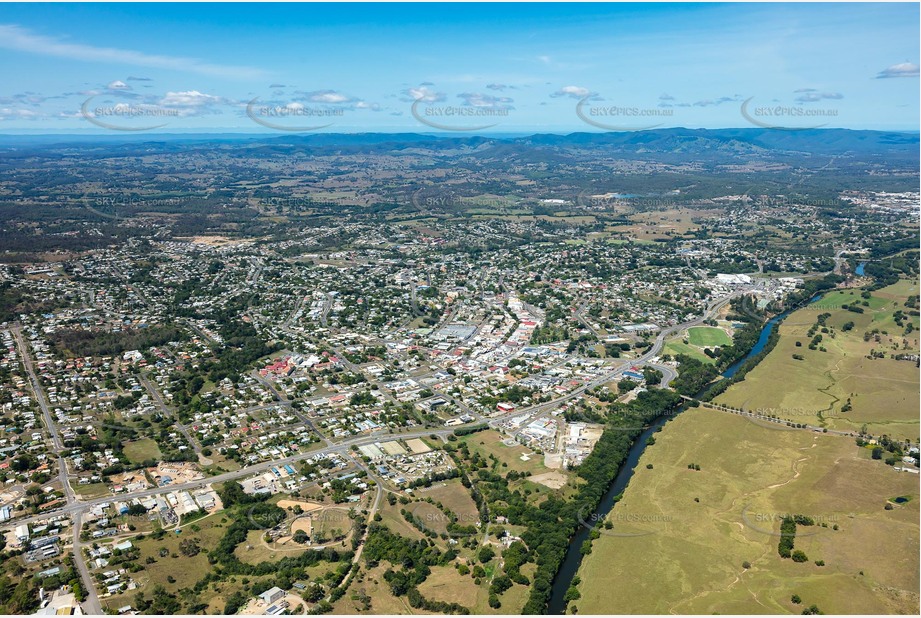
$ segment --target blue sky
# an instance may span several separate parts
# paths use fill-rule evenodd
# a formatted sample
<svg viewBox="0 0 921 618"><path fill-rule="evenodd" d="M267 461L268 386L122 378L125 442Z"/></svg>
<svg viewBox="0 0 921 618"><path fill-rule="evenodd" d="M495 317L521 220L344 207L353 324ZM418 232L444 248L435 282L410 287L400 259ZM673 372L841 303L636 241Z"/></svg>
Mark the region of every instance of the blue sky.
<svg viewBox="0 0 921 618"><path fill-rule="evenodd" d="M686 4L333 4L329 5L255 4L0 4L0 132L211 131L265 132L302 131L335 132L373 131L548 132L622 130L677 126L710 128L762 126L910 130L919 129L919 4Z"/></svg>

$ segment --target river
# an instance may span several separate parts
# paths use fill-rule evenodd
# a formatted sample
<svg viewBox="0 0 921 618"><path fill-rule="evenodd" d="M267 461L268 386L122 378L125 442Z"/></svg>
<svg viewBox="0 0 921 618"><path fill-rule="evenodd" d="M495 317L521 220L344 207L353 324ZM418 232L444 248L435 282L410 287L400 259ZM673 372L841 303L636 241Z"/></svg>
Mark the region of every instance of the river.
<svg viewBox="0 0 921 618"><path fill-rule="evenodd" d="M602 498L592 517L584 517L585 521L602 522L615 504L615 498L625 490L647 445L647 439L668 421L687 407L683 405L677 412L658 417L638 436L609 488ZM566 605L564 598L579 568L582 559L581 546L589 537L592 528L586 524L579 527L569 544L564 560L553 582L551 596L548 606L548 614L564 615ZM742 358L730 365L721 375L725 378L733 377L744 362L763 351L776 325L788 315L800 307L793 307L768 320L763 327L758 340L751 350ZM810 304L820 299L823 294L816 294L805 304Z"/></svg>

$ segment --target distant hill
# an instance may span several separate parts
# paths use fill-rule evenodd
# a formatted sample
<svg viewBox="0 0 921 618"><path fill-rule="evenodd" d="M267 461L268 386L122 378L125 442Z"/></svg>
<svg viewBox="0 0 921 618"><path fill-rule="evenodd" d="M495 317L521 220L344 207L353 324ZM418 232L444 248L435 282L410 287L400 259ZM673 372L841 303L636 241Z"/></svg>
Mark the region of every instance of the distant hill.
<svg viewBox="0 0 921 618"><path fill-rule="evenodd" d="M823 169L830 164L851 178L872 171L895 172L901 176L918 171L921 140L918 133L910 133L829 129L789 130L755 128L733 129L697 129L671 128L629 132L550 134L499 136L407 133L251 134L154 134L143 136L42 136L0 135L0 154L9 162L38 158L75 157L85 160L178 153L196 154L209 158L222 153L237 159L286 157L297 155L324 157L400 156L415 160L412 165L427 160L473 168L510 171L517 166L548 166L561 169L568 166L574 173L620 160L685 167L700 166L711 172L724 168L756 170L770 167Z"/></svg>

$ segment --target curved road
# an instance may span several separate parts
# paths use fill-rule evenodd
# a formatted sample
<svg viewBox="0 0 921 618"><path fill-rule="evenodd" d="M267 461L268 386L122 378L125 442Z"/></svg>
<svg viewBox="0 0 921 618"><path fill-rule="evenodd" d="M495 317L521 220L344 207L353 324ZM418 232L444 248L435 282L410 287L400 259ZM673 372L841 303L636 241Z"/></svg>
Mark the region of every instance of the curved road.
<svg viewBox="0 0 921 618"><path fill-rule="evenodd" d="M120 495L120 500L129 500L179 491L197 489L210 484L235 480L268 470L273 467L291 464L319 455L335 453L348 453L353 447L377 442L383 439L409 439L435 435L444 438L457 428L429 429L403 433L374 434L349 440L336 444L328 442L325 447L276 460L263 462L234 471L186 483L148 489ZM660 353L666 339L676 332L702 324L733 298L751 291L739 290L710 304L702 316L660 331L652 345L644 354L581 386L564 396L548 402L520 409L508 414L493 418L489 422L491 426L520 415L544 412L581 395L586 391L611 381L628 366L647 364ZM92 579L83 557L79 536L83 513L96 504L112 501L110 496L83 501L79 500L70 487L63 459L59 458L62 482L68 498L66 506L57 510L16 520L16 524L29 523L59 515L73 516L75 561L87 590L87 600L83 603L88 614L97 614L103 612ZM14 327L14 334L21 349L22 356L57 453L62 449L62 445L26 348L18 327ZM673 369L662 365L653 365L663 372L663 387L677 375ZM375 511L382 494L379 489L371 511Z"/></svg>

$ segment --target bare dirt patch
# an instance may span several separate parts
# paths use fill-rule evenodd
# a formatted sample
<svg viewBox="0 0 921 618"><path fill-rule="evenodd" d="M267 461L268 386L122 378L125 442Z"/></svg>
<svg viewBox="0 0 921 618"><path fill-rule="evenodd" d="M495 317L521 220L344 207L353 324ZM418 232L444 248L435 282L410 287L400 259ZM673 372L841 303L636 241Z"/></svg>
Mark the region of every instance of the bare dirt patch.
<svg viewBox="0 0 921 618"><path fill-rule="evenodd" d="M536 483L541 484L552 489L560 489L566 485L568 478L566 475L559 472L554 471L552 472L548 472L530 477L530 480Z"/></svg>

